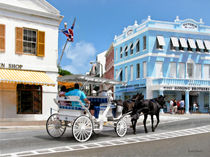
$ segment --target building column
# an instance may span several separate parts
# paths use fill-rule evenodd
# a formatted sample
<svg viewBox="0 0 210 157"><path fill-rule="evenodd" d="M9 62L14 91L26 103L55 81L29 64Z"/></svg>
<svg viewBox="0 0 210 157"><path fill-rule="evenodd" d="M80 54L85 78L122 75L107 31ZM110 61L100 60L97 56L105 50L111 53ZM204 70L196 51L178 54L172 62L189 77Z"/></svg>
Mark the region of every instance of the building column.
<svg viewBox="0 0 210 157"><path fill-rule="evenodd" d="M209 93L209 102L208 111L210 114L210 90Z"/></svg>
<svg viewBox="0 0 210 157"><path fill-rule="evenodd" d="M187 114L191 113L189 111L189 91L185 91L185 113Z"/></svg>
<svg viewBox="0 0 210 157"><path fill-rule="evenodd" d="M164 95L164 91L163 90L159 90L159 95L165 96ZM164 114L163 107L161 110L160 108L160 113L163 114Z"/></svg>

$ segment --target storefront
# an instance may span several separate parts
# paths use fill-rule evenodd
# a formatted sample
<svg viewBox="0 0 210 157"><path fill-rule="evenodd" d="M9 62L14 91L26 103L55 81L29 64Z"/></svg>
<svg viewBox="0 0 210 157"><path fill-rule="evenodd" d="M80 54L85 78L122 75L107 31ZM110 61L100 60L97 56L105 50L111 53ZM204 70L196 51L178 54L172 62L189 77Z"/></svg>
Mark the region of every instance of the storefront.
<svg viewBox="0 0 210 157"><path fill-rule="evenodd" d="M63 18L60 14L60 12L46 1L28 1L27 3L24 1L1 1L0 4L0 120L45 120L50 116L50 108L57 109L57 105L55 104L53 99L56 98L57 92L57 84L58 70L57 66L58 52L58 31L60 23Z"/></svg>

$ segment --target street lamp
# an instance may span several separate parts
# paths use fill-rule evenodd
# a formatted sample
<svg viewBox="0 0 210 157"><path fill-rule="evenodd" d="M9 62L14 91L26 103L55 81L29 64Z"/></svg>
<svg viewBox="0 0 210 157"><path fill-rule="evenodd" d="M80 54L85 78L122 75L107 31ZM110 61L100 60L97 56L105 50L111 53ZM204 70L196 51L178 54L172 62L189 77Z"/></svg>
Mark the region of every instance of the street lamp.
<svg viewBox="0 0 210 157"><path fill-rule="evenodd" d="M99 62L95 61L91 61L90 64L99 64L101 68L101 75L99 74L101 78L103 75L103 65Z"/></svg>

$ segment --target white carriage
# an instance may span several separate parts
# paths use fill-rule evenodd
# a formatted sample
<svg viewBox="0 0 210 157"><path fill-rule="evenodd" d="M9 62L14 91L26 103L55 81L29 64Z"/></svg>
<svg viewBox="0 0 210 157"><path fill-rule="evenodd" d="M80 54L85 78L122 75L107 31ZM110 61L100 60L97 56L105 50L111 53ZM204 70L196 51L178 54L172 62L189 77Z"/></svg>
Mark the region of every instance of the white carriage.
<svg viewBox="0 0 210 157"><path fill-rule="evenodd" d="M96 119L89 111L89 106L84 105L77 96L68 96L67 99L63 97L56 97L55 101L59 108L58 113L52 114L48 119L46 123L46 127L48 134L52 137L56 138L61 137L64 133L67 127L72 127L72 134L75 139L80 142L85 142L90 138L93 133L98 133L102 131L104 126L109 126L113 127L118 136L123 137L127 131L126 116L122 116L122 106L117 106L110 101L109 97L93 96L88 97L88 100L98 102L100 111L98 116ZM58 81L65 82L78 82L83 83L83 87L88 84L94 84L96 85L105 84L109 85L124 84L123 82L101 78L83 75L68 75L70 76L65 76L58 78ZM62 106L58 103L62 101L73 102L78 102L82 107ZM114 117L111 110L115 108L116 112L116 116Z"/></svg>

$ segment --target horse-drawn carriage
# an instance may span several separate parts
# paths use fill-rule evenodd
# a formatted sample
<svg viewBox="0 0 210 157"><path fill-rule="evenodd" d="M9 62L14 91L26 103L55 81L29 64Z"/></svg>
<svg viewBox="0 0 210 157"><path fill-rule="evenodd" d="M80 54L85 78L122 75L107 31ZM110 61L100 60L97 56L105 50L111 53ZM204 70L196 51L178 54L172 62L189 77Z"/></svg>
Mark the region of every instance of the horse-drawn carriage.
<svg viewBox="0 0 210 157"><path fill-rule="evenodd" d="M80 142L85 142L90 138L93 133L98 133L102 131L104 126L108 125L113 127L116 132L118 136L122 137L126 134L127 130L126 117L122 115L122 106L118 106L112 103L109 97L97 96L92 96L87 98L93 102L97 102L99 105L99 109L100 109L98 117L94 117L90 112L87 105L83 104L80 99L76 96L69 96L66 98L62 97L58 97L54 99L59 108L58 113L52 114L48 119L46 123L46 127L48 134L52 137L56 138L61 137L64 133L67 127L72 127L72 134L75 139ZM89 84L99 85L104 84L111 86L119 84L125 84L122 82L101 78L88 76L84 75L70 75L68 76L59 77L57 81L66 82L78 82L83 83L83 87ZM78 102L81 107L65 106L61 105L60 101L65 101L70 103L73 102ZM115 109L115 116L113 115L112 110Z"/></svg>

